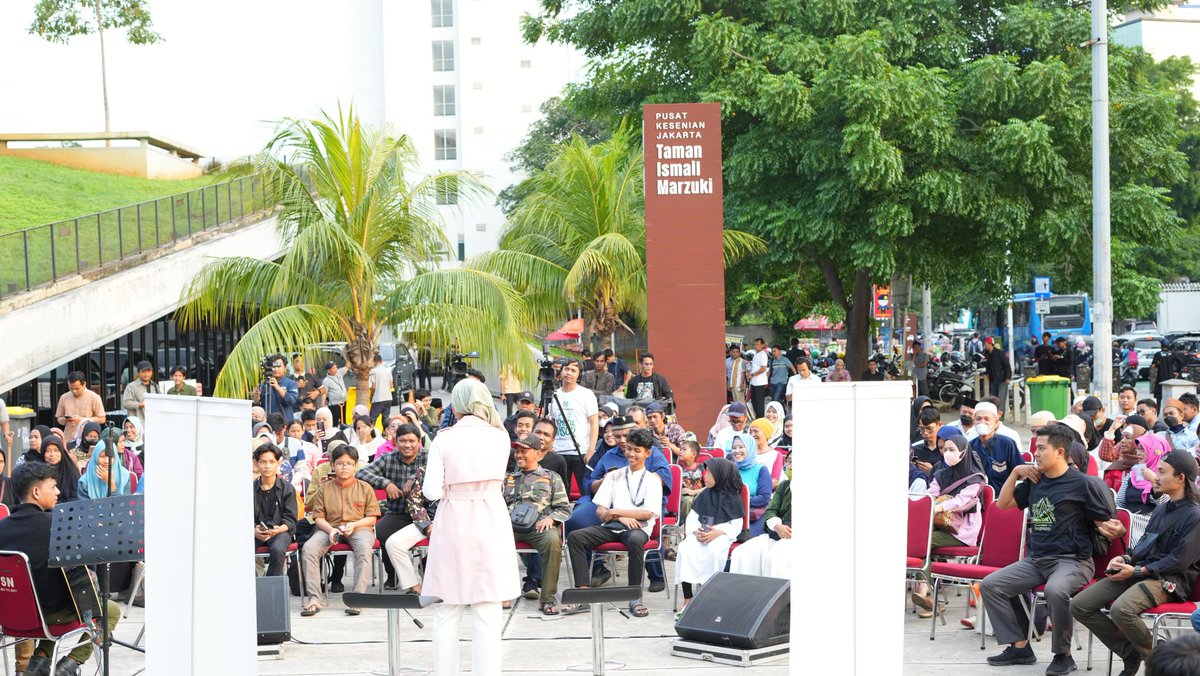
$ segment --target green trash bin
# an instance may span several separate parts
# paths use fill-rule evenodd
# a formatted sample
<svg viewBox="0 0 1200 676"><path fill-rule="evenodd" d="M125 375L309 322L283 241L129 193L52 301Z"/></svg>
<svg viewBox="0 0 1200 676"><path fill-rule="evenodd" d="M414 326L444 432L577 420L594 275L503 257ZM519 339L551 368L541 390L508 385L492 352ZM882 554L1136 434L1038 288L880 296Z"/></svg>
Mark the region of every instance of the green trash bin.
<svg viewBox="0 0 1200 676"><path fill-rule="evenodd" d="M1039 376L1026 380L1030 394L1030 411L1035 412L1044 410L1052 412L1056 419L1060 420L1070 413L1070 379L1059 376Z"/></svg>

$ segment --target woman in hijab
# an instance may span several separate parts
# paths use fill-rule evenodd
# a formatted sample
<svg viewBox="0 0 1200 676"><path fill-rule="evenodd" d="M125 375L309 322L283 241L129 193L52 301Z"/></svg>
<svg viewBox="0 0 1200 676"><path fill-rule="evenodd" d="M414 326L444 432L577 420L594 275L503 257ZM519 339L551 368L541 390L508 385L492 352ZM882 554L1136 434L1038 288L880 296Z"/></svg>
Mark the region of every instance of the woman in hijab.
<svg viewBox="0 0 1200 676"><path fill-rule="evenodd" d="M741 533L745 509L741 496L742 482L737 467L726 459L712 459L706 462L705 487L696 497L686 520L684 529L685 537L679 544L676 561L676 578L681 582L685 609L693 597L692 585L705 583L713 574L725 570L730 544Z"/></svg>
<svg viewBox="0 0 1200 676"><path fill-rule="evenodd" d="M782 405L776 401L772 401L766 405L764 416L771 424L774 431L768 441L770 446L775 447L781 446L780 441L784 434L784 424L786 417Z"/></svg>
<svg viewBox="0 0 1200 676"><path fill-rule="evenodd" d="M139 460L144 466L144 425L141 419L136 416L128 416L123 423L123 428L125 435L125 448L129 451L139 456Z"/></svg>
<svg viewBox="0 0 1200 676"><path fill-rule="evenodd" d="M511 522L501 487L505 477L510 448L509 437L494 406L491 394L484 384L469 377L459 382L452 391L452 409L458 423L439 432L428 449L426 472L422 488L425 499L440 500L428 550L428 558L422 593L443 599L435 606L432 632L434 672L442 676L459 673L459 622L468 605L473 618L472 665L473 674L500 674L501 666L502 601L515 598L521 593Z"/></svg>
<svg viewBox="0 0 1200 676"><path fill-rule="evenodd" d="M987 481L987 476L976 453L971 451L967 439L961 434L954 434L942 442L942 464L935 472L927 494L934 498L934 514L945 513L948 525L954 532L936 528L932 531L931 548L955 546L976 546L982 523L982 507L980 503L983 486ZM933 608L933 600L926 584L920 582L912 595L913 602L926 610L925 617L931 617Z"/></svg>
<svg viewBox="0 0 1200 676"><path fill-rule="evenodd" d="M30 430L28 438L27 449L14 463L14 467L28 461L42 461L42 457L40 452L42 440L54 434L49 427L44 425L37 425Z"/></svg>
<svg viewBox="0 0 1200 676"><path fill-rule="evenodd" d="M1131 466L1123 495L1121 506L1136 514L1151 514L1159 504L1152 496L1157 469L1163 458L1172 451L1168 443L1148 430L1132 442L1139 449L1142 462Z"/></svg>
<svg viewBox="0 0 1200 676"><path fill-rule="evenodd" d="M932 405L930 398L921 394L914 400L911 408L910 425L910 444L919 441L921 437L918 424L918 418L921 410Z"/></svg>
<svg viewBox="0 0 1200 676"><path fill-rule="evenodd" d="M793 426L793 419L787 416L784 420L781 426L782 434L775 445L778 448L791 449L793 446L792 432Z"/></svg>
<svg viewBox="0 0 1200 676"><path fill-rule="evenodd" d="M729 408L729 404L725 404L721 409L714 424L711 428L706 443L706 447L713 447L719 434L725 429L730 427L727 413Z"/></svg>
<svg viewBox="0 0 1200 676"><path fill-rule="evenodd" d="M88 462L86 471L78 481L80 499L94 499L122 495L131 494L130 473L116 456L115 449L109 450L103 442L98 442Z"/></svg>
<svg viewBox="0 0 1200 676"><path fill-rule="evenodd" d="M787 454L784 464L784 478L774 492L765 514L766 534L751 539L735 549L730 562L730 572L737 574L754 575L791 579L791 563L793 552L793 544L791 526L791 491L790 486L792 466L792 454Z"/></svg>
<svg viewBox="0 0 1200 676"><path fill-rule="evenodd" d="M748 430L756 444L756 453L758 462L768 469L771 474L772 488L777 485L782 472L782 464L779 465L779 474L775 473L776 463L780 456L778 452L769 444L769 439L773 432L772 424L765 418L759 418L750 423Z"/></svg>
<svg viewBox="0 0 1200 676"><path fill-rule="evenodd" d="M752 437L746 433L733 433L727 443L726 456L736 464L743 484L747 487L750 497L750 526L751 534L756 536L763 532L763 515L772 495L772 483L769 470L758 462L755 451L756 446Z"/></svg>
<svg viewBox="0 0 1200 676"><path fill-rule="evenodd" d="M67 502L79 499L78 490L80 475L75 460L67 454L64 443L58 435L51 435L42 439L41 444L41 461L56 468L57 472L57 483L60 493L58 499L59 503Z"/></svg>

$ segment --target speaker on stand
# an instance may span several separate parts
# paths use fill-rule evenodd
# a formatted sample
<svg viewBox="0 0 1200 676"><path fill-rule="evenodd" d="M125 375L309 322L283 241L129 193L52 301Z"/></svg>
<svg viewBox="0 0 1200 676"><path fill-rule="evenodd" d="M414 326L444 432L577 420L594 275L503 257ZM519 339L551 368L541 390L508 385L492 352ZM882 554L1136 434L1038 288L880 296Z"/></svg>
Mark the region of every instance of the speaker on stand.
<svg viewBox="0 0 1200 676"><path fill-rule="evenodd" d="M680 638L672 641L672 654L680 657L740 666L747 666L771 660L787 658L789 651L790 617L790 580L757 576L717 573L704 584L676 622L675 629Z"/></svg>
<svg viewBox="0 0 1200 676"><path fill-rule="evenodd" d="M287 576L264 576L256 578L256 608L258 656L263 657L272 657L283 660L283 644L290 639L289 585Z"/></svg>

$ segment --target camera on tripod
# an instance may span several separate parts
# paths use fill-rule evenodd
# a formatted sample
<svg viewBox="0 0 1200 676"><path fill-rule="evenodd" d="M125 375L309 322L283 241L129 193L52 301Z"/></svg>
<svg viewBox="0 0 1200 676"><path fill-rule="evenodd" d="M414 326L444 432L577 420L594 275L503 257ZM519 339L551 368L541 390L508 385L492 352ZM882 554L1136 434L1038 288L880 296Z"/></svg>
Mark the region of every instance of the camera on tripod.
<svg viewBox="0 0 1200 676"><path fill-rule="evenodd" d="M451 356L451 362L449 366L449 378L445 389L452 391L454 386L460 381L467 376L468 367L465 360L469 358L478 358L479 354L476 350L464 353L458 352L453 352Z"/></svg>
<svg viewBox="0 0 1200 676"><path fill-rule="evenodd" d="M538 360L539 369L538 376L539 381L545 383L552 383L556 380L557 376L554 366L556 360L550 356L544 348L542 355Z"/></svg>
<svg viewBox="0 0 1200 676"><path fill-rule="evenodd" d="M273 372L275 359L271 356L265 356L260 363L261 374L264 381L268 380L273 376Z"/></svg>

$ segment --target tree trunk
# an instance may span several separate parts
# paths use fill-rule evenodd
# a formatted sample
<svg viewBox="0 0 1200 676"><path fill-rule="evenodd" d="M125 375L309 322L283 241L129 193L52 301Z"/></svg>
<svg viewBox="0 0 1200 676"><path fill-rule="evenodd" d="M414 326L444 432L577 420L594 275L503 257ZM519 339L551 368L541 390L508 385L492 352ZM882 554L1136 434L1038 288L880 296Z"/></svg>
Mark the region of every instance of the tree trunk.
<svg viewBox="0 0 1200 676"><path fill-rule="evenodd" d="M855 270L852 298L847 309L847 339L845 359L847 368L855 379L866 370L870 346L869 333L871 325L871 311L873 304L871 279L869 271L865 269Z"/></svg>
<svg viewBox="0 0 1200 676"><path fill-rule="evenodd" d="M95 6L97 22L97 29L100 45L101 59L103 103L105 123L105 133L106 137L111 133L109 104L107 88L106 61L103 24L101 8L101 0L95 0ZM105 147L111 147L111 139L105 138Z"/></svg>
<svg viewBox="0 0 1200 676"><path fill-rule="evenodd" d="M356 387L356 404L364 404L370 407L369 377L374 355L377 349L377 339L376 332L369 327L352 320L352 330L353 334L348 341L345 350L345 357L350 371L354 373L357 380Z"/></svg>

